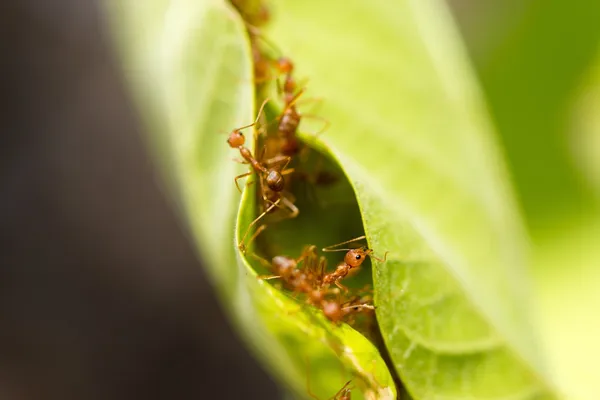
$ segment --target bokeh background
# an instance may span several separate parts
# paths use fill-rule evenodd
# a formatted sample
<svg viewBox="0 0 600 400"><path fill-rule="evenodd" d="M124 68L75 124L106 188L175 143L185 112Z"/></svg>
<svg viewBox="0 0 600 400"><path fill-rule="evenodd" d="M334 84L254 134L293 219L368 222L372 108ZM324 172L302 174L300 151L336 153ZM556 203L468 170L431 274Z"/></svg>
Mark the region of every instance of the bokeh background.
<svg viewBox="0 0 600 400"><path fill-rule="evenodd" d="M196 255L162 192L158 176L145 152L141 129L112 51L98 2L78 0L4 0L0 9L0 32L2 36L0 139L0 225L0 399L112 399L281 398L281 393L262 369L251 358L226 321ZM588 200L594 197L572 169L557 168L550 174L547 166L569 164L562 134L568 121L563 109L577 81L592 61L598 44L598 16L574 5L568 9L558 1L510 0L503 1L451 0L450 5L482 81L496 100L491 114L502 124L509 112L520 112L513 125L500 125L510 167L527 172L513 175L529 230L544 243L543 232L595 207ZM529 14L541 29L524 45L518 36L528 29ZM511 84L517 89L504 97L501 90ZM566 15L573 18L560 25L551 23ZM543 85L554 78L558 81L550 90ZM548 135L527 135L532 129ZM523 82L512 82L512 72Z"/></svg>

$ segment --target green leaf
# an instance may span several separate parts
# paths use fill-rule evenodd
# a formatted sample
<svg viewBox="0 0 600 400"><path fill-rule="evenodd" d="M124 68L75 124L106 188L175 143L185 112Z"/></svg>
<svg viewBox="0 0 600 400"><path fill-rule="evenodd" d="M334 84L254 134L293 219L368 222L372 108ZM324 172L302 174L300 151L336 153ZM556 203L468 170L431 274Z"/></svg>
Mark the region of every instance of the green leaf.
<svg viewBox="0 0 600 400"><path fill-rule="evenodd" d="M356 192L370 244L378 253L390 251L387 263L374 263L378 321L389 352L408 390L416 399L503 398L519 399L553 398L552 379L538 345L529 303L530 287L524 262L525 236L489 118L457 35L442 1L356 1L279 0L269 35L296 62L300 74L308 77L310 94L325 98L320 113L331 121L331 128L314 145L331 152L350 178ZM304 125L305 132L315 131L313 126Z"/></svg>
<svg viewBox="0 0 600 400"><path fill-rule="evenodd" d="M254 117L250 50L243 24L232 8L222 1L162 0L145 1L143 7L135 0L115 0L108 3L108 14L125 68L150 135L151 147L173 196L236 326L254 352L284 383L301 396L307 396L307 374L311 373L310 389L322 398L331 396L349 379L353 379L353 397L395 398L395 388L388 370L377 350L367 339L348 326L335 326L321 315L298 303L257 277L257 273L239 253L234 240L237 226L238 240L255 214L253 190L246 190L241 200L232 179L247 168L231 161L235 154L225 143L226 136L218 134L248 123Z"/></svg>
<svg viewBox="0 0 600 400"><path fill-rule="evenodd" d="M555 222L555 229L538 230L534 236L535 246L533 269L538 303L540 328L543 333L543 343L547 350L549 360L555 368L560 386L571 398L595 400L600 392L600 384L595 373L597 361L600 357L600 346L597 341L600 334L600 324L597 317L597 306L600 302L600 269L600 252L597 245L600 241L600 212L597 206L600 186L600 165L597 160L600 149L600 121L597 110L600 105L600 53L588 74L584 74L577 86L579 90L576 96L570 96L569 106L560 112L569 116L570 121L560 133L570 144L571 162L553 168L568 168L580 181L582 186L588 186L596 192L588 192L584 200L589 204L596 204L595 210L570 205L579 212L567 218L562 214L559 225Z"/></svg>

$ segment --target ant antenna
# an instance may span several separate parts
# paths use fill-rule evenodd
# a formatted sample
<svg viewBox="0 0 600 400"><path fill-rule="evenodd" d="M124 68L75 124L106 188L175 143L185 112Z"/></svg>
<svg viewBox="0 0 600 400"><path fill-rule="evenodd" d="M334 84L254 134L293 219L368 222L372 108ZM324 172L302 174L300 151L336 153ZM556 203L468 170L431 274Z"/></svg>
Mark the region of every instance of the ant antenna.
<svg viewBox="0 0 600 400"><path fill-rule="evenodd" d="M379 258L374 255L372 250L370 249L369 249L370 251L369 256L374 259L378 261L383 263L384 262L387 260L387 255L389 252L390 251L386 251L383 258Z"/></svg>
<svg viewBox="0 0 600 400"><path fill-rule="evenodd" d="M260 108L256 118L254 122L245 126L240 127L234 130L238 131L252 126L253 126L257 124L264 109L264 108L270 99L268 98L266 98L263 102Z"/></svg>
<svg viewBox="0 0 600 400"><path fill-rule="evenodd" d="M333 249L336 247L349 243L357 241L366 239L365 235L359 237L342 242L334 245L328 246L323 248L322 251L326 252L343 251L354 250L352 249Z"/></svg>

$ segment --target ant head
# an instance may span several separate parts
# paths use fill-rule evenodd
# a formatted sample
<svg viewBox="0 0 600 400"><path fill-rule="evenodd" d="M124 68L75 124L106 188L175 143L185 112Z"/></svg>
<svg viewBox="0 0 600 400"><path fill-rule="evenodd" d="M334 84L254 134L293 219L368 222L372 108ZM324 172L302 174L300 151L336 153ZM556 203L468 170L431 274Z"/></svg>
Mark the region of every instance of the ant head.
<svg viewBox="0 0 600 400"><path fill-rule="evenodd" d="M277 60L277 69L282 73L286 73L288 74L293 72L294 66L293 62L289 58L285 57L282 57Z"/></svg>
<svg viewBox="0 0 600 400"><path fill-rule="evenodd" d="M267 173L266 181L267 185L272 191L276 192L280 192L284 189L285 183L283 176L279 171L274 170L270 170L268 174Z"/></svg>
<svg viewBox="0 0 600 400"><path fill-rule="evenodd" d="M243 146L245 143L245 138L243 134L240 130L233 130L229 135L227 142L231 148L237 148Z"/></svg>
<svg viewBox="0 0 600 400"><path fill-rule="evenodd" d="M356 249L350 249L346 254L344 259L345 263L349 265L354 268L355 267L359 267L363 262L368 255L372 252L372 250L363 248Z"/></svg>

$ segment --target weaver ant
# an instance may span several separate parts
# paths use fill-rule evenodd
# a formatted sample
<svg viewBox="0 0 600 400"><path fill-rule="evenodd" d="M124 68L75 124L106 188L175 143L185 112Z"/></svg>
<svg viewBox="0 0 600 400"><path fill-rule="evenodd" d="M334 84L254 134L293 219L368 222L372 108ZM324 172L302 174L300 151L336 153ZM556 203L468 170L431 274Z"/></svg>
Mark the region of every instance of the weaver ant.
<svg viewBox="0 0 600 400"><path fill-rule="evenodd" d="M283 94L284 108L281 114L277 119L279 122L277 128L277 139L276 148L269 147L272 151L268 154L283 157L291 157L296 155L301 151L301 146L296 135L302 116L297 109L296 104L304 89L296 92L297 85L293 75L295 66L291 59L283 56L276 59L268 57L261 49L258 42L259 39L274 49L276 53L281 54L277 46L261 34L260 29L246 22L246 26L250 39L254 64L255 80L257 84L276 78L278 90ZM328 128L330 122L314 115L303 115L307 117L317 118L326 122L323 128L316 134L317 136ZM281 87L279 78L284 75L283 85Z"/></svg>
<svg viewBox="0 0 600 400"><path fill-rule="evenodd" d="M317 283L316 277L312 273L313 269L311 265L319 261L318 256L314 250L315 246L308 246L299 257L295 259L288 256L276 256L272 258L271 262L253 253L254 258L260 261L262 265L272 271L275 275L258 276L262 280L281 279L287 288L297 294L304 294L307 298L307 302L318 307L327 295L327 290L323 290ZM267 227L263 224L253 236L251 241ZM305 263L305 268L298 268L301 263Z"/></svg>
<svg viewBox="0 0 600 400"><path fill-rule="evenodd" d="M262 104L255 121L252 123L242 127L234 129L229 135L227 142L230 147L238 150L243 159L242 163L251 165L252 170L246 173L236 176L234 180L237 188L241 192L238 182L239 179L250 175L255 171L259 177L262 197L270 206L250 224L238 247L244 249L244 241L251 228L262 218L275 207L278 207L280 202L291 210L290 218L296 217L300 211L287 197L281 193L285 187L284 175L291 173L293 169L286 169L291 159L290 157L278 157L264 161L259 161L254 157L252 153L245 145L245 137L240 130L257 125L268 99L266 99ZM279 168L270 167L274 164L276 165L284 162L283 167Z"/></svg>
<svg viewBox="0 0 600 400"><path fill-rule="evenodd" d="M270 262L256 254L252 254L263 266L272 271L274 275L259 276L260 279L268 280L273 279L281 279L286 288L297 294L303 294L306 298L306 302L322 310L326 318L336 323L342 321L347 315L367 310L375 310L374 306L360 296L355 296L349 300L343 300L338 289L328 289L329 282L325 283L325 278L336 273L322 274L326 267L326 261L324 257L319 257L316 252L316 246L307 246L299 257L295 259L287 256L274 256ZM250 240L254 240L267 226L262 224ZM300 264L304 264L303 268L299 268ZM341 286L337 280L336 285Z"/></svg>
<svg viewBox="0 0 600 400"><path fill-rule="evenodd" d="M377 257L373 254L373 250L365 247L355 248L334 249L336 247L345 244L365 239L365 235L337 244L323 248L322 251L326 252L347 251L343 261L336 266L336 270L330 273L325 273L326 267L326 263L324 262L316 265L316 269L313 273L317 278L318 282L322 285L334 284L339 288L348 293L348 288L341 284L340 281L348 275L353 270L360 267L367 256L371 257L380 262L386 262L388 252L385 253L383 259Z"/></svg>
<svg viewBox="0 0 600 400"><path fill-rule="evenodd" d="M283 190L285 183L283 175L287 173L285 169L289 163L290 158L276 159L275 164L282 161L286 162L281 171L273 168L268 168L264 165L272 164L269 159L266 163L261 163L254 157L252 153L245 145L245 137L240 130L257 125L264 108L269 99L266 99L262 104L256 119L253 123L234 129L229 135L227 142L230 147L234 149L238 149L243 159L242 163L249 164L255 172L264 179L269 189L275 192L279 192ZM238 189L241 192L238 182L238 179L251 175L252 171L239 175L235 178L235 182Z"/></svg>

